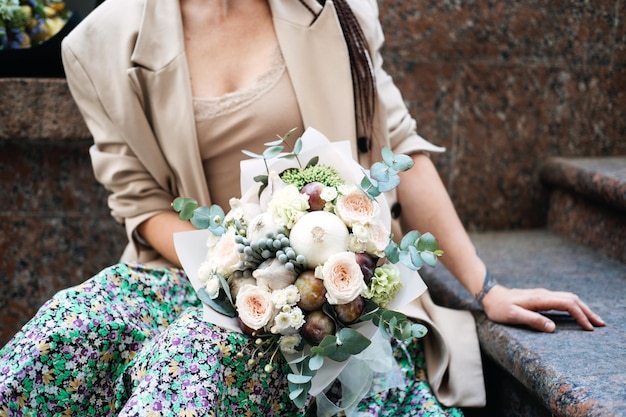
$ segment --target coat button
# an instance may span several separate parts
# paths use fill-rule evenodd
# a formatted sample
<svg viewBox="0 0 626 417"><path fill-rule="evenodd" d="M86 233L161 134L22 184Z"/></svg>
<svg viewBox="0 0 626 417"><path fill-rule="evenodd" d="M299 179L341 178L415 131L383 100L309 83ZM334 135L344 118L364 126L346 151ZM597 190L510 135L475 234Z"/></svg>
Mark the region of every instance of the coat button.
<svg viewBox="0 0 626 417"><path fill-rule="evenodd" d="M368 138L366 137L359 137L357 140L357 148L360 153L368 153L370 149L370 143Z"/></svg>
<svg viewBox="0 0 626 417"><path fill-rule="evenodd" d="M390 211L393 219L397 219L400 217L402 209L401 204L397 202L395 202L391 207Z"/></svg>

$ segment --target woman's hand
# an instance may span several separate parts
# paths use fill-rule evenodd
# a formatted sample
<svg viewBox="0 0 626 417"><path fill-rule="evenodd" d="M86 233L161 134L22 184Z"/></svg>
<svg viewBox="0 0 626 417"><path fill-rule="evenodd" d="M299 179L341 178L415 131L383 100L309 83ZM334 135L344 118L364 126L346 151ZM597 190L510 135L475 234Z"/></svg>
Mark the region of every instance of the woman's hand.
<svg viewBox="0 0 626 417"><path fill-rule="evenodd" d="M553 310L568 312L579 324L583 329L591 331L596 327L606 325L601 317L596 314L575 294L568 292L558 292L545 289L510 289L497 284L484 297L482 301L484 310L490 320L497 322L508 324L526 325L537 330L547 332L554 332L556 326L553 321L538 312Z"/></svg>

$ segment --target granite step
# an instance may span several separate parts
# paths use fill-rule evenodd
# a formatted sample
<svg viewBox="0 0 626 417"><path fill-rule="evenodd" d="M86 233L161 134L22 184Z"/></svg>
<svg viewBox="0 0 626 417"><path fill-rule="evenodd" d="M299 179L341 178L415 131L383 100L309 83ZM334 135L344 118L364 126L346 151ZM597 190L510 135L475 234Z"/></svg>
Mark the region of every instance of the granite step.
<svg viewBox="0 0 626 417"><path fill-rule="evenodd" d="M626 262L626 156L567 158L558 157L547 159L540 171L541 180L550 188L550 198L547 225L548 229L586 245L593 247L622 262Z"/></svg>
<svg viewBox="0 0 626 417"><path fill-rule="evenodd" d="M488 395L488 406L486 410L476 410L476 415L537 417L542 416L626 416L626 300L623 296L626 285L626 265L599 252L547 230L529 230L480 233L472 233L472 239L491 272L503 285L521 288L543 287L555 290L575 292L608 323L605 327L596 329L592 332L582 330L567 314L546 312L557 321L557 330L552 334L541 333L524 327L507 326L490 322L469 294L442 265L423 273L434 299L439 304L455 308L469 309L475 314L480 342L484 357Z"/></svg>

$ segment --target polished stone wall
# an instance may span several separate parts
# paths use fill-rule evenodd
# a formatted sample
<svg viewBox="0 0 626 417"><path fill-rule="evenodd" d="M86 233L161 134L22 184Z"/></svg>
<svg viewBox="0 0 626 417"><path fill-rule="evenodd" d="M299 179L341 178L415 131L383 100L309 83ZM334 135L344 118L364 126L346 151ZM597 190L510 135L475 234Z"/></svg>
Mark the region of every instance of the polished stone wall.
<svg viewBox="0 0 626 417"><path fill-rule="evenodd" d="M464 223L470 230L485 230L540 227L545 224L547 205L546 191L538 179L539 166L548 156L600 156L626 154L626 2L618 0L576 1L550 0L491 1L429 1L379 0L381 18L386 35L385 57L388 70L394 77L416 119L421 135L449 149L446 155L434 157Z"/></svg>
<svg viewBox="0 0 626 417"><path fill-rule="evenodd" d="M549 156L597 156L626 154L626 4L623 0L571 1L435 1L379 0L380 13L387 41L384 51L388 71L394 76L424 136L448 148L448 153L434 158L464 223L471 231L544 227L549 199L537 173L542 162ZM0 80L0 279L0 310L0 345L21 326L45 300L58 290L81 281L118 258L124 236L122 229L108 216L105 191L94 181L88 158L89 135L73 103L63 80Z"/></svg>

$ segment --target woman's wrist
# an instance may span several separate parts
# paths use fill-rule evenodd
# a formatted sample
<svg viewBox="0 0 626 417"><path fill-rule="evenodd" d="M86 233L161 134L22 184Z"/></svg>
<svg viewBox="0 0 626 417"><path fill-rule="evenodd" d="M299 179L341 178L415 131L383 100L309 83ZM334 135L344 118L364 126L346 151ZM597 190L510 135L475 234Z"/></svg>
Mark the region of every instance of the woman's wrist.
<svg viewBox="0 0 626 417"><path fill-rule="evenodd" d="M474 294L474 297L480 306L484 308L483 304L483 300L486 295L497 285L499 285L496 279L490 274L487 269L485 276L482 287L479 291Z"/></svg>

